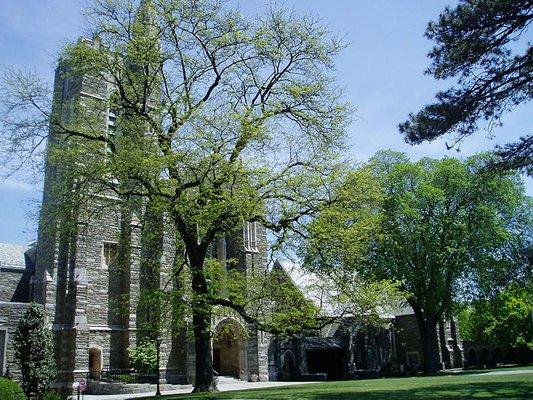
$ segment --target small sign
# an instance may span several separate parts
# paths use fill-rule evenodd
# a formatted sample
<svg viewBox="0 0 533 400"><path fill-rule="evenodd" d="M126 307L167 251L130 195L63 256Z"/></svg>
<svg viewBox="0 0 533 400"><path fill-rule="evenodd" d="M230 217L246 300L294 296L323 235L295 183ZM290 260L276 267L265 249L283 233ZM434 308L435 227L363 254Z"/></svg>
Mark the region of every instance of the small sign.
<svg viewBox="0 0 533 400"><path fill-rule="evenodd" d="M83 378L78 381L78 386L80 391L83 392L87 390L87 380Z"/></svg>

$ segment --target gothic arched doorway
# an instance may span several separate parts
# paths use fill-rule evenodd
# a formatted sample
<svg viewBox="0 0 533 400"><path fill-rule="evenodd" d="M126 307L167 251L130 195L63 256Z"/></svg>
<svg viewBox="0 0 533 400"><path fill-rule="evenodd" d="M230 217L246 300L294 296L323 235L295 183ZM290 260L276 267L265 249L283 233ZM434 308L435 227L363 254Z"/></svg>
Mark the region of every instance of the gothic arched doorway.
<svg viewBox="0 0 533 400"><path fill-rule="evenodd" d="M287 351L284 355L281 373L281 380L284 381L290 381L295 380L296 376L296 365L295 361L294 356L291 351Z"/></svg>
<svg viewBox="0 0 533 400"><path fill-rule="evenodd" d="M213 342L213 368L218 375L227 376L232 376L241 379L246 379L247 362L246 341L246 334L243 326L235 320L230 318L226 318L217 325L214 331Z"/></svg>
<svg viewBox="0 0 533 400"><path fill-rule="evenodd" d="M478 365L478 360L477 353L475 349L471 348L468 352L468 356L467 360L468 362L468 366L473 366Z"/></svg>

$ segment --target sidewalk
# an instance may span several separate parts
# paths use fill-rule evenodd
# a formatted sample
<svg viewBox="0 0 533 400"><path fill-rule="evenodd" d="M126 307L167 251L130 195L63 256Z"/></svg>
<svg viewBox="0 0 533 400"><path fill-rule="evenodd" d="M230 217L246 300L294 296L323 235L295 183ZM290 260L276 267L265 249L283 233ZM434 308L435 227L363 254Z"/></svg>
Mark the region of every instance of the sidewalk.
<svg viewBox="0 0 533 400"><path fill-rule="evenodd" d="M298 385L313 383L318 383L316 382L258 382L254 383L250 382L244 382L240 383L219 383L218 387L220 391L228 391L245 390L263 388ZM138 393L136 394L104 395L91 395L87 394L82 396L80 400L122 400L147 397L156 393ZM162 391L162 395L181 394L186 394L192 392L192 387L168 391ZM75 395L72 399L76 399Z"/></svg>

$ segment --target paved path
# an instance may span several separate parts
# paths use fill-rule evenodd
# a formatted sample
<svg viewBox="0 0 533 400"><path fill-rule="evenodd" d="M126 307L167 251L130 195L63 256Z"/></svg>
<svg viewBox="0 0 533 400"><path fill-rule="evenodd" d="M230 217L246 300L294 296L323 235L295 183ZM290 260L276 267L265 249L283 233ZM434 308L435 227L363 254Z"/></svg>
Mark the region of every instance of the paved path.
<svg viewBox="0 0 533 400"><path fill-rule="evenodd" d="M251 389L266 388L284 386L300 385L312 383L318 383L316 382L259 382L255 383L245 382L240 383L219 383L218 387L220 391L246 390ZM136 394L106 395L84 395L81 400L122 400L146 397L155 394L145 393L140 393ZM175 390L162 392L163 395L178 394L186 394L191 392L192 388L186 388Z"/></svg>
<svg viewBox="0 0 533 400"><path fill-rule="evenodd" d="M512 375L516 374L533 373L533 369L514 369L510 370L502 370L486 372L487 373L474 374L479 376L482 375Z"/></svg>

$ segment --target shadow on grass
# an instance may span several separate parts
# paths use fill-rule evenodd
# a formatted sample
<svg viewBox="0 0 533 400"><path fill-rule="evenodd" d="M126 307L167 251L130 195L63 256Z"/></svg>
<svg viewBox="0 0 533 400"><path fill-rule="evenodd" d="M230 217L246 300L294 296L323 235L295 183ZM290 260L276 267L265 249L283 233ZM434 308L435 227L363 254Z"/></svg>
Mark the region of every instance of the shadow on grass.
<svg viewBox="0 0 533 400"><path fill-rule="evenodd" d="M293 387L241 392L225 392L214 394L171 396L162 398L173 399L230 400L366 400L424 400L428 399L451 400L473 399L510 400L524 400L533 398L533 387L531 383L516 381L508 382L484 382L437 385L394 390L381 390L347 387L334 388L330 386L322 388L315 387L307 389L305 386Z"/></svg>

